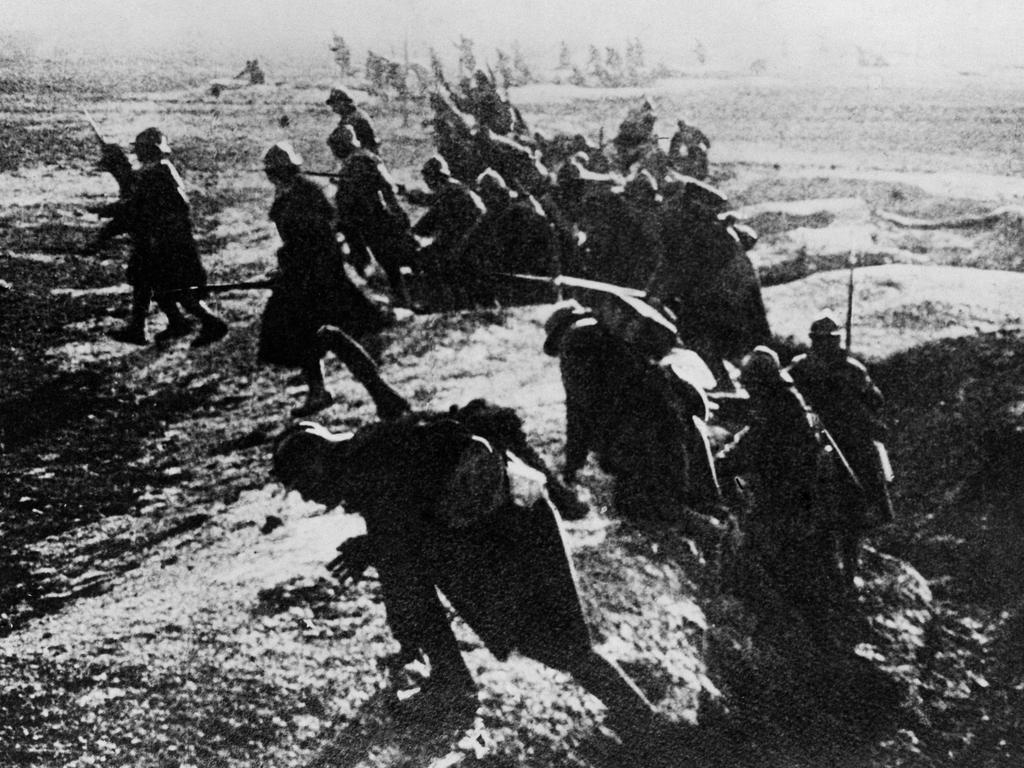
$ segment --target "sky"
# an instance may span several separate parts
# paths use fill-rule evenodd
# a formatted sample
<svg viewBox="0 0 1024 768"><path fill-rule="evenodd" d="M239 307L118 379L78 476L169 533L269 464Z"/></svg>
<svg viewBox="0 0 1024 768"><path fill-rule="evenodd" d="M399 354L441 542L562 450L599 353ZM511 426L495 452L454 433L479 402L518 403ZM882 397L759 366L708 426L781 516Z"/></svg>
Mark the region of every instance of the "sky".
<svg viewBox="0 0 1024 768"><path fill-rule="evenodd" d="M422 56L430 44L451 57L460 32L474 38L479 49L519 42L525 51L557 50L558 42L623 46L627 38L640 38L647 49L667 58L690 56L698 38L708 52L709 65L725 66L758 58L810 61L822 53L859 46L879 55L927 62L944 61L960 67L1024 64L1024 51L1018 43L1024 33L1024 4L1001 0L635 0L592 2L579 0L305 0L2 0L1 31L31 34L39 52L47 54L57 47L71 51L170 49L260 55L268 59L322 50L333 32L341 33L355 50L400 51L406 38L415 56Z"/></svg>

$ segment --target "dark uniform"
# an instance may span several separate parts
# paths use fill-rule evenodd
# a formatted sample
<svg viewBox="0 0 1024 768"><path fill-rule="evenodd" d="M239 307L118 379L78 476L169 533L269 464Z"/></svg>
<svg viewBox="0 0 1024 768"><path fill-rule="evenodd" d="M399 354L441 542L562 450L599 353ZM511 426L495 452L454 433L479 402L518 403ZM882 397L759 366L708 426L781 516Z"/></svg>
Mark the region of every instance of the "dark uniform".
<svg viewBox="0 0 1024 768"><path fill-rule="evenodd" d="M625 220L621 224L619 239L620 280L611 280L616 284L643 289L664 257L664 245L661 234L661 198L655 178L648 170L641 170L625 184L624 205Z"/></svg>
<svg viewBox="0 0 1024 768"><path fill-rule="evenodd" d="M855 517L848 523L862 529L890 521L894 516L886 475L886 467L880 459L885 432L880 414L884 399L862 363L846 353L839 345L838 326L829 318L824 318L811 325L812 351L793 360L788 370L800 391L805 396L835 440L862 485L863 497L850 497L854 503L848 511Z"/></svg>
<svg viewBox="0 0 1024 768"><path fill-rule="evenodd" d="M703 427L708 415L708 401L696 385L677 375L671 364L670 348L649 357L646 351L618 336L590 312L571 301L552 315L545 327L548 334L543 351L559 358L566 403L565 479L572 481L593 451L602 469L615 478L614 496L617 513L630 518L677 521L704 544L714 543L717 523L701 513L716 513L720 497Z"/></svg>
<svg viewBox="0 0 1024 768"><path fill-rule="evenodd" d="M135 143L135 152L143 164L133 175L129 184L122 185L124 198L104 212L113 215L99 233L98 244L122 233L130 234L132 245L126 277L134 289L132 316L128 326L118 337L134 343L145 343L144 325L150 302L154 296L169 320L168 328L157 335L158 341L185 335L192 328L176 307L179 303L202 321L202 331L192 345L201 346L223 337L227 331L226 324L210 312L201 301L207 279L193 235L189 203L181 177L167 157L170 150L162 134L154 127L139 134Z"/></svg>
<svg viewBox="0 0 1024 768"><path fill-rule="evenodd" d="M275 447L275 472L281 480L313 500L333 506L343 501L347 509L363 514L367 527L366 539L343 543L342 554L359 552L361 561L347 574L356 576L367 563L377 567L390 628L403 649L396 661L406 663L424 652L430 660L431 675L421 694L442 710L475 708L475 684L461 654L437 592L438 588L494 655L503 660L514 650L570 674L609 707L613 714L641 728L650 723L652 708L644 696L615 663L593 649L555 511L540 486L528 498L510 491L513 474L500 436L475 434L473 428L458 413L416 414L362 428L349 440L340 440L318 427L287 433Z"/></svg>
<svg viewBox="0 0 1024 768"><path fill-rule="evenodd" d="M750 393L750 429L720 458L719 469L723 475L751 472L754 480L754 508L747 525L752 547L772 584L818 625L826 619L826 610L843 591L831 513L829 489L850 483L838 456L826 450L818 418L807 406L791 379L781 371L777 355L766 347L756 347L745 363L740 380Z"/></svg>
<svg viewBox="0 0 1024 768"><path fill-rule="evenodd" d="M279 273L271 296L263 313L259 345L260 362L299 368L321 358L322 351L315 333L324 324L336 325L357 337L380 330L385 323L382 314L346 276L333 228L333 212L320 186L296 174L288 186L278 189L270 213L283 243L277 254Z"/></svg>
<svg viewBox="0 0 1024 768"><path fill-rule="evenodd" d="M708 174L708 151L710 147L710 140L701 130L693 126L688 125L684 120L680 119L677 126L677 130L670 139L669 150L669 161L679 172L700 180L706 179ZM682 151L685 150L685 156Z"/></svg>
<svg viewBox="0 0 1024 768"><path fill-rule="evenodd" d="M455 252L459 248L464 237L486 211L485 207L477 194L464 184L450 177L437 191L432 205L413 227L414 234L423 237L432 237L433 241L429 249L430 253L439 257Z"/></svg>
<svg viewBox="0 0 1024 768"><path fill-rule="evenodd" d="M340 116L339 124L329 136L327 143L335 156L342 160L347 153L344 139L341 133L344 126L348 125L352 127L361 147L375 154L379 154L380 146L367 113L355 105L350 96L341 89L333 89L325 103L333 109Z"/></svg>
<svg viewBox="0 0 1024 768"><path fill-rule="evenodd" d="M383 269L398 303L408 307L410 300L401 271L402 265L411 266L415 260L417 247L410 231L409 219L397 200L396 187L378 156L366 149L356 146L350 150L339 168L335 201L338 215L338 228L347 238L352 237L368 246ZM343 131L350 132L352 128L344 127ZM351 133L348 133L347 143L351 141Z"/></svg>
<svg viewBox="0 0 1024 768"><path fill-rule="evenodd" d="M434 240L420 250L419 265L426 278L433 303L443 306L463 304L466 300L462 283L464 275L460 260L465 237L487 210L478 195L461 182L452 177L443 158L433 157L424 166L423 175L432 191L431 206L412 228L414 235Z"/></svg>
<svg viewBox="0 0 1024 768"><path fill-rule="evenodd" d="M699 352L713 368L719 367L722 359L739 357L757 345L767 343L771 337L758 278L744 247L744 240L734 226L719 216L727 201L716 189L699 182L680 180L663 189L665 197L662 219L663 257L648 281L646 288L649 295L673 308L679 319L679 327L685 343Z"/></svg>
<svg viewBox="0 0 1024 768"><path fill-rule="evenodd" d="M554 298L552 287L497 277L491 273L500 272L555 276L559 274L559 261L553 228L540 206L532 197L524 197L509 189L500 175L490 170L478 177L477 184L487 211L466 236L461 258L469 273L466 280L471 280L470 298L478 303L490 304L496 301L503 305L514 305L551 302Z"/></svg>

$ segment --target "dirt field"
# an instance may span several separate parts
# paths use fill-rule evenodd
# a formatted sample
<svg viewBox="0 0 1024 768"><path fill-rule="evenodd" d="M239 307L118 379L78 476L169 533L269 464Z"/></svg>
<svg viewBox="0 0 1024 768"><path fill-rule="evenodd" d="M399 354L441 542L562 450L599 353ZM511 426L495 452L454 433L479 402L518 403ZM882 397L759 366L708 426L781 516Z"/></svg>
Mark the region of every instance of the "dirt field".
<svg viewBox="0 0 1024 768"><path fill-rule="evenodd" d="M124 144L149 124L165 129L187 182L206 267L216 282L257 277L273 266L276 237L267 215L273 191L258 169L262 149L287 134L314 168L331 168L324 139L332 126L322 72L282 71L280 83L208 96L201 85L212 73L194 65L158 75L107 69L35 69L27 80L0 71L0 279L0 670L0 764L35 766L616 766L629 762L597 702L564 676L524 659L498 663L461 623L458 636L482 691L474 723L442 733L394 721L380 693L389 682L376 661L394 649L374 580L342 592L322 567L342 539L362 530L359 518L304 503L268 480L268 448L303 390L288 374L255 366L255 334L266 293L227 293L216 301L232 332L214 349L127 347L106 338L127 312L123 244L94 259L78 255L100 225L83 207L115 197L114 182L92 169L97 148L77 108L86 104L110 140ZM1010 80L969 78L946 83L863 80L801 86L764 78L674 80L649 90L666 131L681 114L712 136L712 175L762 234L753 255L765 282L770 320L783 348L793 350L822 310L844 314L850 252L857 254L853 343L887 394L899 521L873 539L860 601L877 639L858 651L899 685L902 700L883 720L849 714L857 707L825 707L779 658L750 644L741 611L700 584L700 565L671 529L638 531L608 515L608 479L589 465L580 484L591 515L566 527L597 641L630 671L675 727L671 764L778 766L1017 766L1023 762L1024 520L1017 467L1024 456L1021 219L1011 211L991 225L963 229L898 227L878 212L925 218L973 215L1024 203L1018 124L1021 89ZM503 312L418 316L389 331L382 373L418 407L442 408L482 396L518 409L536 446L559 467L565 426L557 363L539 353L549 306ZM637 92L535 87L511 94L536 128L610 135ZM433 144L416 108L405 127L397 106L368 105L396 179L413 183ZM352 429L372 419L372 405L339 365L329 362L329 383L339 400L322 418L333 429ZM845 698L841 680L816 683ZM261 533L271 515L285 524Z"/></svg>

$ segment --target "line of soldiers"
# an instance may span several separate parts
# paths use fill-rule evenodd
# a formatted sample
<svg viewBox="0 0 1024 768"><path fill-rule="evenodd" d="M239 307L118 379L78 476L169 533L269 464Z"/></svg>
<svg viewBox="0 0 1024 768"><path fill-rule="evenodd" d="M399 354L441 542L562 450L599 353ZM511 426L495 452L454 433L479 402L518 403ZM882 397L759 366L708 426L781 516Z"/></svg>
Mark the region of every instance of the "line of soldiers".
<svg viewBox="0 0 1024 768"><path fill-rule="evenodd" d="M302 159L286 141L269 148L262 161L275 195L270 214L281 236L277 276L261 321L259 361L300 369L308 385L307 399L292 415L309 416L333 402L323 380L322 357L331 350L367 388L385 422L346 440L309 427L287 432L274 453L279 477L311 498L331 505L344 501L367 516L368 539L347 546L338 569L358 576L360 564L377 566L402 663L422 651L431 659L439 702L458 701L473 687L434 590L440 587L499 657L516 648L573 675L624 718L623 729L646 730L651 704L615 664L592 649L547 489L524 500L513 496L508 442L464 412L413 416L406 401L380 380L367 347L389 320L346 276L336 232L378 259L399 302L409 302L401 267L438 271L467 294L451 301L516 301L488 278L497 257L504 269L519 269L517 258L543 253L539 223L536 243L525 236L533 222L547 222L535 199L514 189L492 168L476 177L477 192L455 179L443 157L432 158L422 169L428 191L404 191L410 200L430 205L414 228L396 199L400 193L377 154L363 145L379 146L365 114L333 93L341 123L328 139L340 162L335 206L301 173ZM825 318L811 326L812 350L784 372L774 351L759 345L747 358L740 378L750 395L749 430L716 460L699 425L712 417L705 391L715 380L680 388L663 370L657 375L677 388L659 411L660 386L647 367L608 362L605 340L585 335L584 317L573 318L572 345L596 355L593 376L577 377L589 386L601 376L619 374L625 383L612 401L596 399L569 417L565 471L569 481L593 448L626 489L616 500L637 508L647 504L653 489L665 494L657 503L666 509L677 501L668 485L652 486L645 478L689 474L680 507L718 504L718 477L750 472L756 477L755 505L749 530L766 573L792 600L813 610L840 579L853 580L859 535L892 518L879 412L882 397L861 364L842 351L835 323ZM206 281L191 232L188 204L161 132L147 128L133 145L142 168L134 172L105 157L123 177L122 200L101 212L111 217L99 240L127 231L132 236L131 280L135 289L132 318L119 337L144 344L145 315L153 295L169 319L160 341L188 332L179 305L203 323L196 346L222 338L228 327L201 302ZM706 226L709 239L725 237L742 253L742 229L719 217L712 188L686 180L681 197L695 212L687 236ZM636 173L631 195L658 203L652 173ZM597 410L632 417L638 423L581 424L578 419ZM666 302L684 290L665 277L648 290ZM634 430L632 449L614 443L642 421L656 431ZM836 536L842 538L844 569L833 568ZM823 477L831 471L837 494L822 498ZM689 425L681 442L663 432L674 424ZM802 391L827 428L824 432L801 397ZM513 594L502 594L501 581L519 584ZM560 271L556 258L545 252L552 274ZM563 366L568 408L574 398ZM432 238L431 245L419 250L415 237ZM581 174L590 173L580 160L571 163ZM464 281L470 266L477 281ZM653 270L667 268L663 257Z"/></svg>
<svg viewBox="0 0 1024 768"><path fill-rule="evenodd" d="M511 189L499 172L488 167L474 181L475 190L454 177L444 157L434 156L421 168L426 190L409 189L395 184L378 154L379 144L368 117L342 89L334 89L327 100L340 118L327 143L339 162L335 200L340 230L349 249L349 259L357 269L365 269L372 255L385 271L398 305L409 306L412 300L402 272L404 268L416 275L427 306L448 309L549 300L552 294L532 287L509 287L496 281L492 273L524 271L553 276L558 274L559 265L553 232L544 212L535 199ZM400 194L412 204L429 208L413 226L398 202Z"/></svg>

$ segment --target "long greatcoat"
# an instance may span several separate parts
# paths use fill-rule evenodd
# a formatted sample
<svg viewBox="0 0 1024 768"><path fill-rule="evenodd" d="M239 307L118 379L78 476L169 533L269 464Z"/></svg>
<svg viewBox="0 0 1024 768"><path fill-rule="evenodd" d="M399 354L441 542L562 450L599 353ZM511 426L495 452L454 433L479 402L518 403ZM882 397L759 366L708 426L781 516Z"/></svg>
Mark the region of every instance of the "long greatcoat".
<svg viewBox="0 0 1024 768"><path fill-rule="evenodd" d="M380 330L384 324L383 314L349 279L344 271L342 255L334 236L332 208L318 185L302 177L296 177L292 183L278 192L270 212L283 243L277 254L279 275L262 317L258 357L261 362L292 367L300 366L320 358L321 352L314 333L324 324L336 325L355 337Z"/></svg>
<svg viewBox="0 0 1024 768"><path fill-rule="evenodd" d="M101 237L105 239L121 233L128 233L133 244L127 270L127 280L133 286L148 287L157 292L193 286L205 287L207 279L192 232L189 202L180 176L168 159L145 165L135 172L129 194L113 208L114 218L104 227Z"/></svg>

